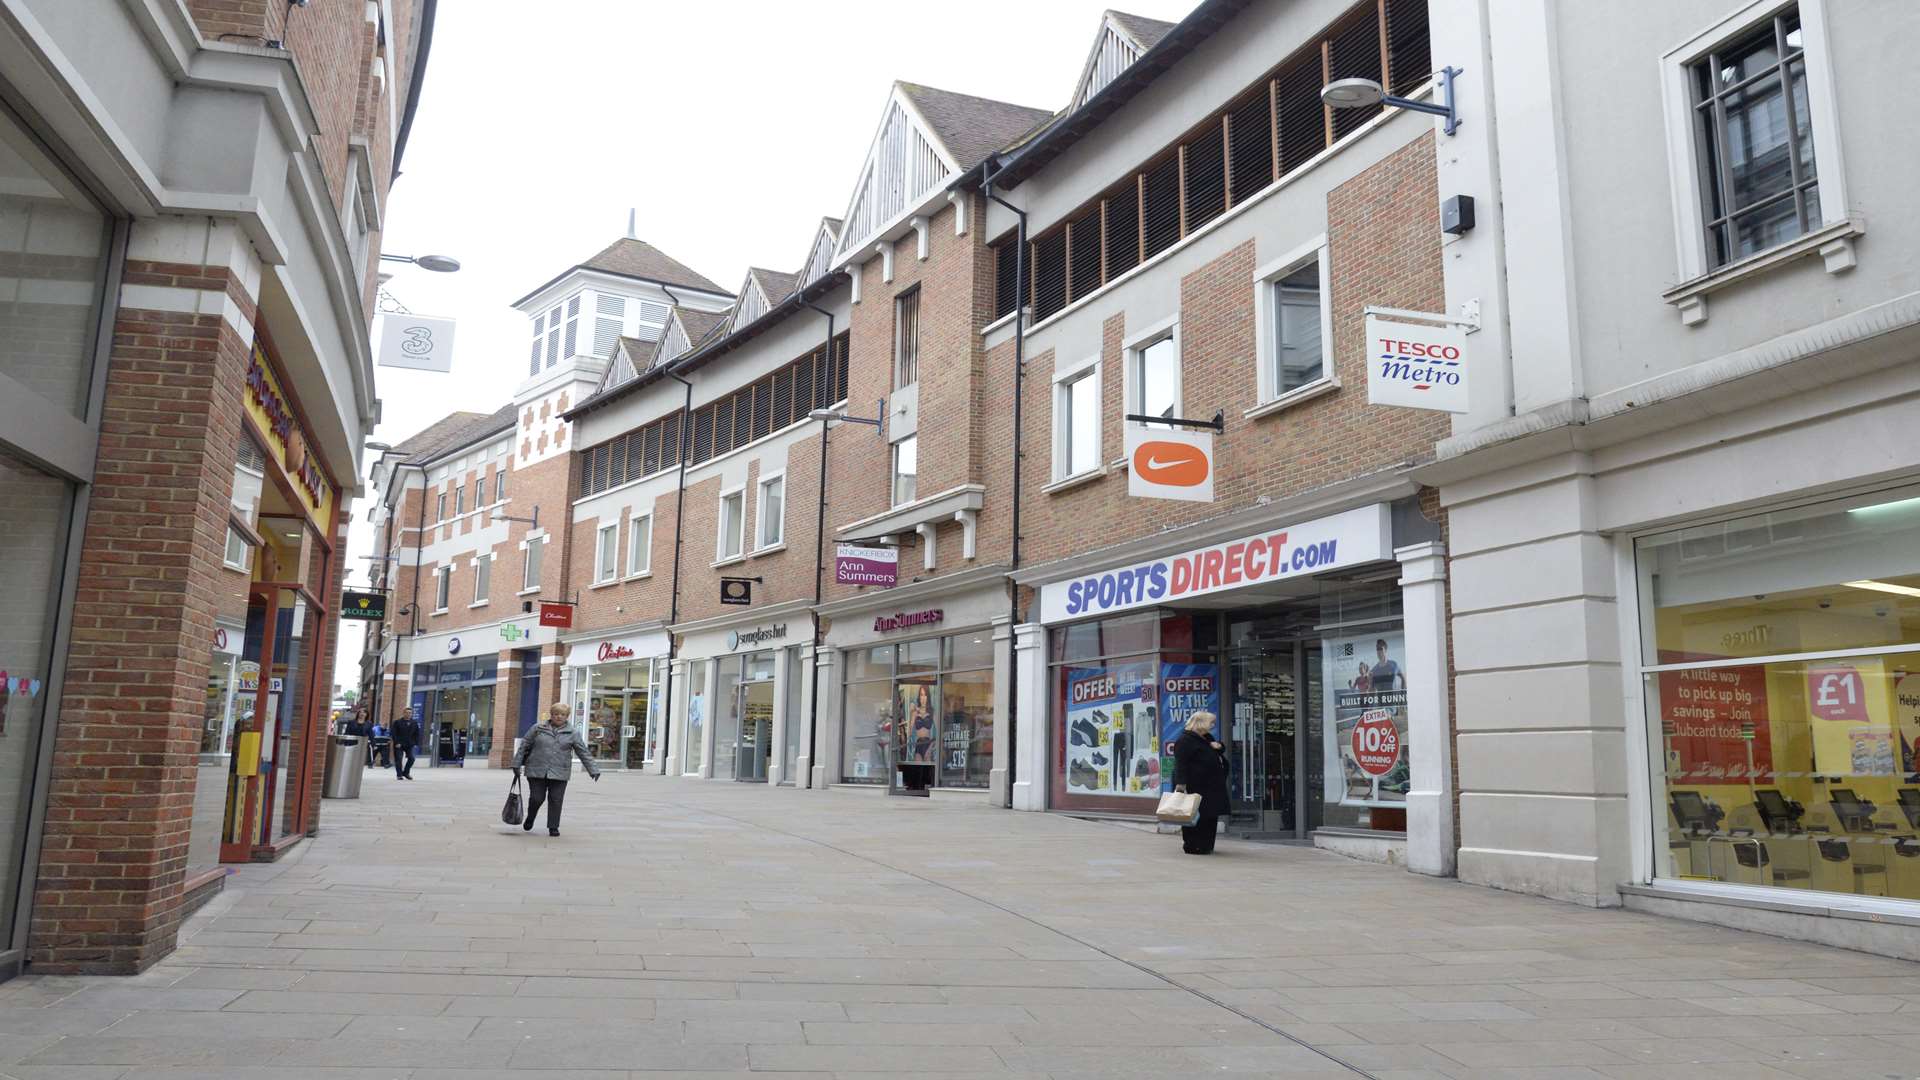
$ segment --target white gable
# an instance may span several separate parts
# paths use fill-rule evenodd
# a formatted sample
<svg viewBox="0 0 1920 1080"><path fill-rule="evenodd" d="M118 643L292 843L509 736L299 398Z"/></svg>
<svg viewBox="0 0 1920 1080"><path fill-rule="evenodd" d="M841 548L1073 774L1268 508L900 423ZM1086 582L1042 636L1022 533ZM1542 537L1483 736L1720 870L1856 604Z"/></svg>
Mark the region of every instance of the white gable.
<svg viewBox="0 0 1920 1080"><path fill-rule="evenodd" d="M736 328L745 326L751 323L769 310L770 304L755 275L749 272L747 279L739 291L739 296L731 320L731 327Z"/></svg>
<svg viewBox="0 0 1920 1080"><path fill-rule="evenodd" d="M1121 27L1110 15L1103 17L1101 29L1090 52L1071 100L1069 111L1078 109L1110 83L1139 57L1146 49L1140 41Z"/></svg>
<svg viewBox="0 0 1920 1080"><path fill-rule="evenodd" d="M889 226L910 207L920 203L960 170L955 162L898 85L893 89L878 132L863 166L845 218L839 249L841 255L858 247Z"/></svg>
<svg viewBox="0 0 1920 1080"><path fill-rule="evenodd" d="M830 223L823 221L799 278L799 284L803 286L810 284L825 275L831 267L831 262L839 237L834 231Z"/></svg>

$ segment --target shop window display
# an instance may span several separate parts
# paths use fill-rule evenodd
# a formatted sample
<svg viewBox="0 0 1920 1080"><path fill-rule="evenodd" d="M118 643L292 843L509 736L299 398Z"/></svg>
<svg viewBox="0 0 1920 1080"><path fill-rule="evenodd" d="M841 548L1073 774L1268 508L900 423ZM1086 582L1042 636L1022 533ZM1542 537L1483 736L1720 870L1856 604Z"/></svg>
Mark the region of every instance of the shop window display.
<svg viewBox="0 0 1920 1080"><path fill-rule="evenodd" d="M1640 538L1636 549L1657 876L1911 900L1920 895L1920 491L1906 491L1759 514Z"/></svg>
<svg viewBox="0 0 1920 1080"><path fill-rule="evenodd" d="M896 764L924 770L920 775L943 787L986 787L991 766L993 727L993 680L991 634L984 630L943 637L846 651L845 713L842 782L886 784L889 749Z"/></svg>

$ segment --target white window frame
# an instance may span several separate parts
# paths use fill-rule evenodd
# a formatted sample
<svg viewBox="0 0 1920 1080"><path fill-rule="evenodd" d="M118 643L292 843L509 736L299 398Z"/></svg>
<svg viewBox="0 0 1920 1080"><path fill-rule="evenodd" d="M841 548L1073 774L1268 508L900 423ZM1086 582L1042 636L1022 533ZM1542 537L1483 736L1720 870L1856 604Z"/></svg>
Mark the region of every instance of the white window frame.
<svg viewBox="0 0 1920 1080"><path fill-rule="evenodd" d="M744 558L746 554L746 501L744 484L719 492L716 517L715 565L730 563ZM735 521L736 533L732 552L727 550L728 514L727 509L729 500L737 498L739 508Z"/></svg>
<svg viewBox="0 0 1920 1080"><path fill-rule="evenodd" d="M523 552L523 583L520 594L538 592L540 588L540 578L544 568L544 545L547 538L546 534L529 535L519 546ZM540 545L539 566L535 566L535 545Z"/></svg>
<svg viewBox="0 0 1920 1080"><path fill-rule="evenodd" d="M1704 277L1724 278L1778 264L1769 254L1820 251L1831 273L1853 266L1851 236L1862 230L1850 217L1829 38L1828 0L1752 0L1662 55L1660 63L1679 280L1684 284ZM1818 178L1822 221L1816 229L1774 248L1710 269L1704 226L1704 163L1700 161L1688 69L1695 61L1798 3L1805 59L1809 116ZM1669 302L1687 304L1669 293Z"/></svg>
<svg viewBox="0 0 1920 1080"><path fill-rule="evenodd" d="M486 606L490 601L491 575L491 566L494 556L490 553L475 556L471 561L475 574L474 595L469 607L477 607Z"/></svg>
<svg viewBox="0 0 1920 1080"><path fill-rule="evenodd" d="M1104 404L1101 385L1102 365L1100 356L1096 354L1073 365L1056 370L1053 379L1053 455L1052 478L1056 482L1069 480L1103 471L1106 459L1103 437ZM1072 470L1071 387L1090 381L1095 404L1094 463L1088 469Z"/></svg>
<svg viewBox="0 0 1920 1080"><path fill-rule="evenodd" d="M890 507L908 506L919 499L918 482L918 452L917 433L906 436L891 443L889 449L889 491ZM913 495L906 500L899 500L899 462L901 446L910 442L914 445L915 465L914 471L915 487Z"/></svg>
<svg viewBox="0 0 1920 1080"><path fill-rule="evenodd" d="M776 550L785 548L784 517L787 500L784 484L785 474L783 470L759 478L756 488L756 523L755 527L756 553ZM769 514L767 497L769 488L776 483L780 485L780 510L778 514ZM776 533L770 540L767 535L767 527L770 521Z"/></svg>
<svg viewBox="0 0 1920 1080"><path fill-rule="evenodd" d="M1330 250L1327 236L1322 234L1255 270L1253 280L1255 293L1257 382L1258 405L1249 415L1263 415L1273 408L1318 395L1340 386L1335 361L1331 285ZM1283 392L1279 386L1278 328L1281 315L1275 293L1279 282L1309 263L1317 261L1319 270L1322 370L1321 378Z"/></svg>
<svg viewBox="0 0 1920 1080"><path fill-rule="evenodd" d="M442 491L437 494L436 507L436 523L443 522L447 519L446 507L447 497L446 492Z"/></svg>
<svg viewBox="0 0 1920 1080"><path fill-rule="evenodd" d="M650 575L650 565L652 534L651 513L634 515L630 520L628 528L628 551L626 576L631 579L644 577Z"/></svg>
<svg viewBox="0 0 1920 1080"><path fill-rule="evenodd" d="M503 461L495 470L494 501L500 503L505 501L505 479L507 470Z"/></svg>
<svg viewBox="0 0 1920 1080"><path fill-rule="evenodd" d="M615 521L609 524L600 525L595 532L595 560L594 585L611 584L618 578L619 522ZM607 540L611 533L611 543Z"/></svg>
<svg viewBox="0 0 1920 1080"><path fill-rule="evenodd" d="M223 564L226 568L246 573L251 573L254 559L254 544L235 525L228 523L225 550L223 554ZM235 557L236 544L239 549L239 557Z"/></svg>
<svg viewBox="0 0 1920 1080"><path fill-rule="evenodd" d="M434 573L437 579L435 583L435 614L446 613L450 599L450 582L452 569L452 565L444 565L435 568Z"/></svg>
<svg viewBox="0 0 1920 1080"><path fill-rule="evenodd" d="M1175 314L1146 327L1125 339L1123 343L1123 392L1124 414L1143 415L1143 407L1139 399L1143 391L1141 360L1146 349L1164 340L1170 340L1173 344L1175 358L1175 396L1179 409L1184 409L1184 358L1181 340L1179 316ZM1148 425L1127 421L1135 426L1166 426L1162 425Z"/></svg>

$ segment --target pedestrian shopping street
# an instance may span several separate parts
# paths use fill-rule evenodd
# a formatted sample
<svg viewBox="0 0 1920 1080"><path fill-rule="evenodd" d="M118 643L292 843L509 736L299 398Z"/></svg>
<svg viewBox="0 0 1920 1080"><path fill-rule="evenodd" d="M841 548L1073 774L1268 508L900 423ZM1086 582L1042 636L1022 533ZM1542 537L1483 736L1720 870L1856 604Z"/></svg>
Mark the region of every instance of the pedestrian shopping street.
<svg viewBox="0 0 1920 1080"><path fill-rule="evenodd" d="M1212 859L1182 856L1176 836L1056 815L1005 813L968 800L911 800L839 789L817 792L612 773L596 785L576 772L560 838L499 825L504 772L422 768L410 784L370 771L360 800L326 802L320 835L279 864L243 866L184 930L178 951L137 978L21 976L0 990L0 1074L17 1080L472 1079L530 1075L572 1080L681 1076L1163 1077L1217 1072L1289 1077L1872 1078L1913 1076L1920 965L1654 917L1588 909L1431 879L1306 848L1223 841Z"/></svg>

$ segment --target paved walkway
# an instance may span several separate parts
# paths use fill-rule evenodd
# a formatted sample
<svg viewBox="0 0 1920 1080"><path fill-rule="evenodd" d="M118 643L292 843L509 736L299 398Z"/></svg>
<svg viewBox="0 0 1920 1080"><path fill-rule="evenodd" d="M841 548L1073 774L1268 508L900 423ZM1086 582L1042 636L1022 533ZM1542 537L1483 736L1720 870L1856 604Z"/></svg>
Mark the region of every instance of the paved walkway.
<svg viewBox="0 0 1920 1080"><path fill-rule="evenodd" d="M187 927L177 954L136 979L24 977L0 986L0 1075L27 1080L664 1080L669 1077L1163 1078L1217 1074L1398 1080L1489 1077L1886 1080L1920 1073L1920 966L1617 911L1595 911L1425 879L1311 850L1223 842L1212 860L1183 857L1175 838L1115 825L962 804L613 775L594 786L577 774L561 838L499 826L504 773L422 770L410 785L373 773L361 801L326 804L324 834L281 865L243 868Z"/></svg>

